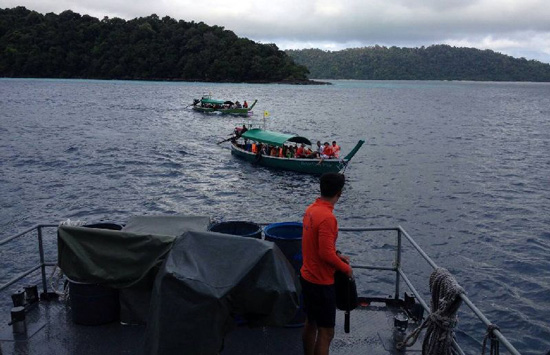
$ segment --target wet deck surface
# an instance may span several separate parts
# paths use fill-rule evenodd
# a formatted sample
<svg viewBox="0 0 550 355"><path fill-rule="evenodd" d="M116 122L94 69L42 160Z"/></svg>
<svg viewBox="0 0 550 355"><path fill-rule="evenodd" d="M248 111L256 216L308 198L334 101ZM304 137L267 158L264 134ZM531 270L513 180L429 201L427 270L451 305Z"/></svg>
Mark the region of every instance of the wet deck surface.
<svg viewBox="0 0 550 355"><path fill-rule="evenodd" d="M9 321L9 313L0 314L0 354L38 354L43 355L86 354L141 354L143 350L143 339L145 332L145 326L125 326L115 323L98 326L87 326L77 325L72 322L70 309L63 301L53 301L49 302L40 302L36 308L27 313L27 336L14 336ZM405 352L395 351L394 343L393 317L401 310L386 307L384 303L376 303L365 307L361 307L351 312L351 330L349 334L344 333L344 313L338 311L334 339L331 345L331 354L388 354L421 353L421 340ZM226 336L224 348L222 354L302 354L301 327L277 328L249 328L245 326L239 326ZM416 323L409 323L409 332L416 327Z"/></svg>

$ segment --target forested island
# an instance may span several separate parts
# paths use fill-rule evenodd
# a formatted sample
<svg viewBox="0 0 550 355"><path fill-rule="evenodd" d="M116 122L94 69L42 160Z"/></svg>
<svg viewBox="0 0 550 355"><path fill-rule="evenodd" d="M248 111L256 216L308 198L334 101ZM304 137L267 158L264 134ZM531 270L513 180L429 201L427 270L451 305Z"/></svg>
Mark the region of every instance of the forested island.
<svg viewBox="0 0 550 355"><path fill-rule="evenodd" d="M550 81L550 64L508 56L493 51L437 45L417 48L407 48L375 46L334 51L311 49L281 51L275 44L260 44L248 39L239 37L234 33L221 27L153 15L129 20L105 17L101 20L68 10L58 14L51 13L43 14L20 7L0 10L0 77L71 78L95 79L154 80L171 80L217 82L243 82L254 83L283 82L304 84L319 83L307 79L412 80L534 81Z"/></svg>
<svg viewBox="0 0 550 355"><path fill-rule="evenodd" d="M375 46L362 48L347 49L339 51L325 51L317 49L289 50L285 51L298 63L306 66L310 72L310 78L327 79L388 80L461 80L484 81L522 81L545 82L550 81L550 65L538 61L521 58L516 58L489 50L481 50L473 48L459 48L446 45L433 45L428 47L408 48Z"/></svg>
<svg viewBox="0 0 550 355"><path fill-rule="evenodd" d="M245 38L240 38L232 32L221 27L192 22L178 21L167 16L160 18L156 15L128 20L106 17L101 20L87 15L81 15L70 10L57 14L51 13L43 14L20 7L10 9L0 9L0 77L69 78L145 80L172 80L218 82L287 82L304 84L313 83L307 79L308 71L306 67L297 64L274 44L259 44Z"/></svg>

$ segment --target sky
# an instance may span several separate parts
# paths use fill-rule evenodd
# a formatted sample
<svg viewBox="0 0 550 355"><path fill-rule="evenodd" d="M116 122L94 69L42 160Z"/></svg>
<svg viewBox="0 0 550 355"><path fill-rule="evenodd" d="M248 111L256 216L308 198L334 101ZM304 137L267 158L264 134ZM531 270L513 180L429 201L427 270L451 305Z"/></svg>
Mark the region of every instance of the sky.
<svg viewBox="0 0 550 355"><path fill-rule="evenodd" d="M238 37L245 37L260 43L274 43L281 49L317 48L334 51L350 48L375 46L419 47L438 44L491 50L518 58L532 59L550 64L550 5L547 0L314 0L154 0L0 0L0 8L25 7L43 14L50 12L58 14L69 9L82 15L86 14L100 19L117 17L128 20L155 14L161 17L168 16L177 20L201 22L211 26L217 25L234 32Z"/></svg>

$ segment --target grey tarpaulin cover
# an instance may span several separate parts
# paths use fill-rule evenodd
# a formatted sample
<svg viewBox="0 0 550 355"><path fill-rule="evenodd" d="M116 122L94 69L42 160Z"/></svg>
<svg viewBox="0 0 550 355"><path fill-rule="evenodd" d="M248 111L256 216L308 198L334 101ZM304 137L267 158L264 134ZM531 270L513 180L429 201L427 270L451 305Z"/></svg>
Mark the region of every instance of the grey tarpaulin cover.
<svg viewBox="0 0 550 355"><path fill-rule="evenodd" d="M206 231L211 223L210 217L204 216L192 216L170 215L161 215L159 216L135 216L130 218L122 230L128 232L140 234L150 234L161 235L178 236L189 230L200 231Z"/></svg>
<svg viewBox="0 0 550 355"><path fill-rule="evenodd" d="M176 237L189 230L206 231L210 223L210 217L206 216L161 215L157 216L138 216L130 218L122 231L77 227L61 226L58 231L58 261L60 267L70 280L77 282L100 284L120 289L120 319L122 323L137 324L144 324L147 320L152 287L158 269Z"/></svg>
<svg viewBox="0 0 550 355"><path fill-rule="evenodd" d="M245 238L210 232L188 232L176 239L159 272L155 281L145 339L145 354L218 354L222 347L224 335L236 324L231 315L239 314L249 321L249 325L284 325L294 317L299 304L298 289L299 285L292 267L275 243L252 238Z"/></svg>

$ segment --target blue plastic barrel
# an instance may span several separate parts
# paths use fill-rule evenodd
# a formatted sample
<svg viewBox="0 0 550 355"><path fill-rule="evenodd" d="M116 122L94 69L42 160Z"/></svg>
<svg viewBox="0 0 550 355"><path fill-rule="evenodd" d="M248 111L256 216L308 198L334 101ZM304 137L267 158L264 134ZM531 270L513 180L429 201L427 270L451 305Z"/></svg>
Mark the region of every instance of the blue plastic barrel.
<svg viewBox="0 0 550 355"><path fill-rule="evenodd" d="M302 265L302 223L296 222L283 222L281 223L276 223L266 226L264 230L265 239L273 242L278 246L294 268L298 276Z"/></svg>
<svg viewBox="0 0 550 355"><path fill-rule="evenodd" d="M296 222L284 222L267 225L264 229L265 239L274 242L279 248L294 268L296 275L300 276L300 269L302 265L302 223ZM306 316L303 310L303 302L301 298L300 303L300 307L295 316L286 326L289 327L299 327L304 325Z"/></svg>
<svg viewBox="0 0 550 355"><path fill-rule="evenodd" d="M239 221L226 221L224 222L220 222L213 225L209 228L210 231L215 232L233 235L251 238L261 239L261 227L257 224L251 222Z"/></svg>

